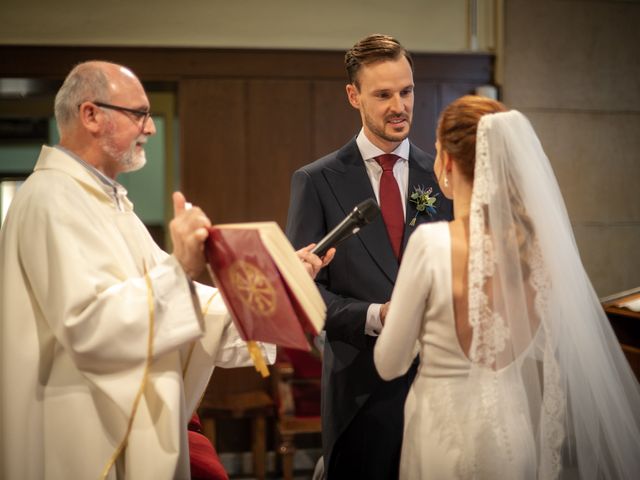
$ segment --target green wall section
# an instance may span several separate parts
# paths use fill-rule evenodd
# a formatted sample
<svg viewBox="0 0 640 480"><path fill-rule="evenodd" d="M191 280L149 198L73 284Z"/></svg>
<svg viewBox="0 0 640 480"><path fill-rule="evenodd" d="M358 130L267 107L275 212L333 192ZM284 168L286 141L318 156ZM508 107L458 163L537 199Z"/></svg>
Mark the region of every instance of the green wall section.
<svg viewBox="0 0 640 480"><path fill-rule="evenodd" d="M129 198L133 202L136 213L146 225L164 225L165 217L164 195L166 154L164 150L165 122L164 117L152 117L158 134L149 138L145 148L147 163L144 168L139 171L120 175L117 180L127 189ZM41 147L40 143L24 143L11 145L0 145L0 179L4 176L28 175L32 171L38 157ZM49 122L49 145L55 145L59 140L55 122L52 117Z"/></svg>
<svg viewBox="0 0 640 480"><path fill-rule="evenodd" d="M30 173L33 169L40 151L41 145L37 143L27 143L16 145L0 145L0 177L3 175L25 175Z"/></svg>

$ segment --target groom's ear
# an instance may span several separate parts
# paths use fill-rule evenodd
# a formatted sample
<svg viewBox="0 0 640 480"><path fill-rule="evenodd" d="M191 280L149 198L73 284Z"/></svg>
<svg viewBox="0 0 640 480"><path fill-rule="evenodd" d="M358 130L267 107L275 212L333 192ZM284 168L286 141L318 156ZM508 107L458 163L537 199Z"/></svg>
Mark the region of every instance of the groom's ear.
<svg viewBox="0 0 640 480"><path fill-rule="evenodd" d="M356 85L352 83L346 85L346 91L349 102L353 108L359 109L360 103L359 99L360 93Z"/></svg>

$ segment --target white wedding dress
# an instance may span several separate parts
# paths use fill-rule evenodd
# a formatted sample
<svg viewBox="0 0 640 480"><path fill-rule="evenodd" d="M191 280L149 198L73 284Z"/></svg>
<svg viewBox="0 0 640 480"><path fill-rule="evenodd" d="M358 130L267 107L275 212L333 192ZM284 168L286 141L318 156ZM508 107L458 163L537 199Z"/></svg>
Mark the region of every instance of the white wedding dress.
<svg viewBox="0 0 640 480"><path fill-rule="evenodd" d="M420 367L405 404L405 423L400 473L400 479L512 478L535 478L535 449L531 424L521 403L525 397L518 392L517 383L510 383L510 375L517 366L517 362L490 374L492 386L470 393L467 382L471 365L461 347L456 333L452 295L451 254L449 227L446 222L421 225L412 236L403 258L402 267L391 304L399 307L394 313L393 329L387 332L383 350L376 350L376 365L384 379L403 374L414 353L397 354L415 341L420 355ZM487 453L466 448L465 441L470 438L482 440ZM469 407L462 411L453 411L454 406L465 403Z"/></svg>
<svg viewBox="0 0 640 480"><path fill-rule="evenodd" d="M375 364L382 378L389 380L405 373L418 352L421 366L405 403L405 425L400 472L402 479L529 479L634 480L640 478L640 390L581 262L564 203L549 161L530 123L520 112L512 111L482 116L478 124L474 178L469 215L467 277L462 279L467 290L465 311L454 313L451 239L447 222L419 226L409 240L401 264L385 324L374 350ZM471 331L468 355L461 348L456 330L456 320Z"/></svg>

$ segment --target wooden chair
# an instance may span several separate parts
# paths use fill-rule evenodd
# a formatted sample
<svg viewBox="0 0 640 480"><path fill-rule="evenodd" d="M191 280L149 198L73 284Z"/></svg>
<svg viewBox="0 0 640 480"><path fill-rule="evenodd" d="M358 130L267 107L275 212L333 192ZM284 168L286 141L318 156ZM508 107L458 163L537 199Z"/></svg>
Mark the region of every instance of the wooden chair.
<svg viewBox="0 0 640 480"><path fill-rule="evenodd" d="M279 348L277 361L272 368L273 386L273 395L276 402L276 423L277 451L281 460L284 480L293 480L293 460L296 449L295 442L297 436L305 434L321 434L320 403L320 390L321 362L319 357L307 352Z"/></svg>
<svg viewBox="0 0 640 480"><path fill-rule="evenodd" d="M246 382L248 388L242 389L242 380L258 376L252 366L245 369L218 369L213 373L218 377L211 382L212 388L207 390L198 409L200 414L203 432L212 442L216 447L216 420L224 418L232 418L236 419L247 418L251 419L251 446L253 457L253 473L256 479L263 480L266 476L266 428L267 418L274 416L274 401L269 392L269 388L263 389L258 385L251 385L251 382Z"/></svg>

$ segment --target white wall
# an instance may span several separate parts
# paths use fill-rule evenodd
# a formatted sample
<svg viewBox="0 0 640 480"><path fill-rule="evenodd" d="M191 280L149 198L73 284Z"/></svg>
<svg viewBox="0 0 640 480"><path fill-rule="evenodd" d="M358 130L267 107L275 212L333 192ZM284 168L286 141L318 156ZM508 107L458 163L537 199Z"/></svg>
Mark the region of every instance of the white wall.
<svg viewBox="0 0 640 480"><path fill-rule="evenodd" d="M0 44L146 46L323 49L346 50L360 38L371 33L386 33L396 36L408 49L418 52L455 52L468 50L468 0L181 0L1 0L0 5ZM493 16L494 0L477 0L479 15L479 51L489 51L494 47Z"/></svg>

